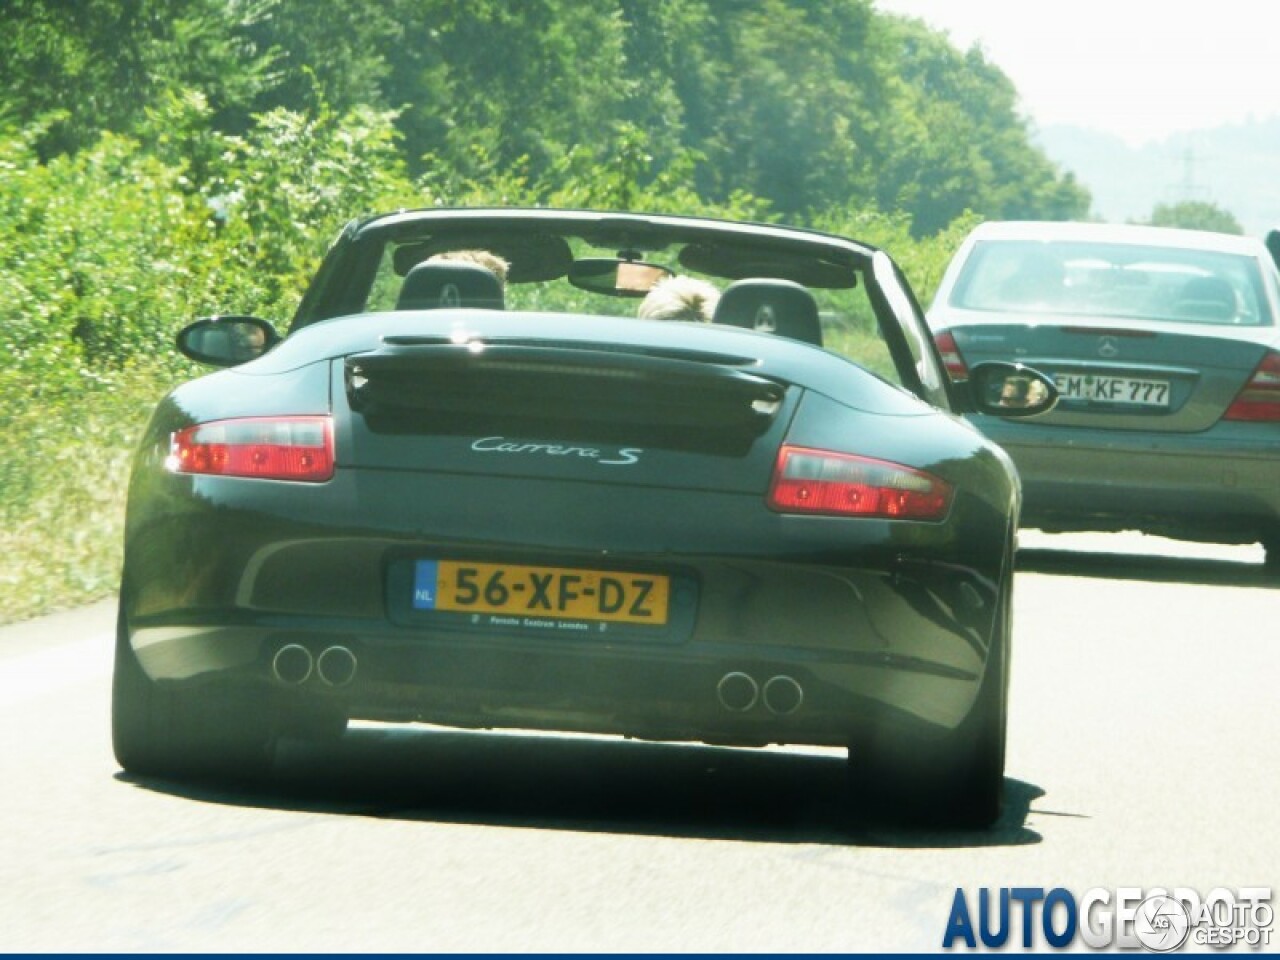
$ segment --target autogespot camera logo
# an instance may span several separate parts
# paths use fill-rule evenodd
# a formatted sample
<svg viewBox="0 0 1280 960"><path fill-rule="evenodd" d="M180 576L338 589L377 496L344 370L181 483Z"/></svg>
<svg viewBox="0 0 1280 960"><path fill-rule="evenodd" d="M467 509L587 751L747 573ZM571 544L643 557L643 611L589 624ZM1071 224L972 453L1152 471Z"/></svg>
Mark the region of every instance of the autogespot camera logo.
<svg viewBox="0 0 1280 960"><path fill-rule="evenodd" d="M1133 925L1134 933L1144 948L1156 952L1169 952L1180 948L1187 940L1191 926L1191 920L1184 903L1165 895L1153 895L1143 901L1138 908Z"/></svg>
<svg viewBox="0 0 1280 960"><path fill-rule="evenodd" d="M1241 946L1255 950L1269 947L1275 915L1270 887L1213 888L1203 896L1190 888L1092 888L1079 897L1064 888L1018 887L996 889L978 888L973 905L962 887L955 891L942 942L943 949L1002 949L1020 944L1024 949L1066 949L1078 946L1095 949L1144 950L1167 954L1191 943L1196 948L1223 948Z"/></svg>

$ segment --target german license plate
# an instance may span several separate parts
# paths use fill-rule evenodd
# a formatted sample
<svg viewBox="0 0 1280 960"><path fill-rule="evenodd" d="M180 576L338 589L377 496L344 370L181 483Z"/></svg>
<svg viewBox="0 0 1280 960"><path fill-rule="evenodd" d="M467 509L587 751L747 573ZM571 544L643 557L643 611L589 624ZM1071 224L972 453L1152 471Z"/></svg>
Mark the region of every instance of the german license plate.
<svg viewBox="0 0 1280 960"><path fill-rule="evenodd" d="M540 618L665 626L669 618L670 577L655 574L434 559L416 561L412 605L415 610L488 614L516 618Z"/></svg>
<svg viewBox="0 0 1280 960"><path fill-rule="evenodd" d="M1170 384L1169 380L1108 376L1089 374L1068 374L1058 373L1054 379L1061 398L1120 404L1156 407L1168 407L1170 403Z"/></svg>

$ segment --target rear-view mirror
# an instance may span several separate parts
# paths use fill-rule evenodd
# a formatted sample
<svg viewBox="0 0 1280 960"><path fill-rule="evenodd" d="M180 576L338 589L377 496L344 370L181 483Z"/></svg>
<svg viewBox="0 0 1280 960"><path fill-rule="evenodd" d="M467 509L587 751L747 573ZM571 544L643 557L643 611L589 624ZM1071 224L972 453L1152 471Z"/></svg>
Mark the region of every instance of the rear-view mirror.
<svg viewBox="0 0 1280 960"><path fill-rule="evenodd" d="M582 289L616 296L633 297L643 297L659 281L672 275L672 271L661 265L641 261L610 258L585 258L574 261L568 271L568 279L571 284Z"/></svg>

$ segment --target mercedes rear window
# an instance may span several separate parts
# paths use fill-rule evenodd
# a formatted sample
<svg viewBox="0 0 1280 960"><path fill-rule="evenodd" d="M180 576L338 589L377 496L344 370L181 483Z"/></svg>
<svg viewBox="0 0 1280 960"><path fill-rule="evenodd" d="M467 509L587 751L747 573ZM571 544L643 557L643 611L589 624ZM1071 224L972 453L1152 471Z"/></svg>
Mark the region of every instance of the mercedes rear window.
<svg viewBox="0 0 1280 960"><path fill-rule="evenodd" d="M1023 240L980 241L974 247L950 296L950 305L962 309L1002 313L1027 313L1106 317L1216 325L1270 326L1274 321L1257 259L1246 255L1180 248L1091 242L1047 242Z"/></svg>

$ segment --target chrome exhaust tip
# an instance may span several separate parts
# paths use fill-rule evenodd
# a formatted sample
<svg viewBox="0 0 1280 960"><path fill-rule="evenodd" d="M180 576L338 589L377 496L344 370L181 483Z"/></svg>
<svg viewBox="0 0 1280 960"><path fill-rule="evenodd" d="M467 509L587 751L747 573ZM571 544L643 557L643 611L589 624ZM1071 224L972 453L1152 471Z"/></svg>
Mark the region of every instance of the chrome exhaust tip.
<svg viewBox="0 0 1280 960"><path fill-rule="evenodd" d="M752 677L742 672L729 672L722 677L716 687L717 698L722 707L733 712L746 712L756 704L759 694L758 685Z"/></svg>
<svg viewBox="0 0 1280 960"><path fill-rule="evenodd" d="M778 675L766 682L763 691L764 704L769 711L777 715L789 715L799 709L805 697L800 683L790 676Z"/></svg>
<svg viewBox="0 0 1280 960"><path fill-rule="evenodd" d="M272 660L272 674L279 683L296 686L304 683L311 675L313 668L313 656L307 648L299 644L291 643L283 646L277 651Z"/></svg>
<svg viewBox="0 0 1280 960"><path fill-rule="evenodd" d="M344 646L331 646L322 652L316 662L317 673L322 682L332 687L344 687L354 679L358 665L357 658L351 650Z"/></svg>

